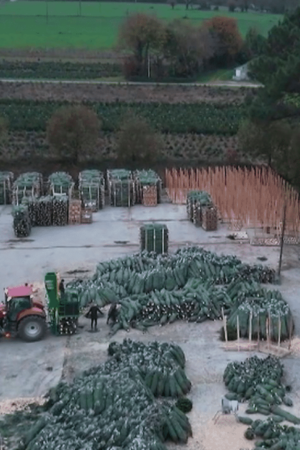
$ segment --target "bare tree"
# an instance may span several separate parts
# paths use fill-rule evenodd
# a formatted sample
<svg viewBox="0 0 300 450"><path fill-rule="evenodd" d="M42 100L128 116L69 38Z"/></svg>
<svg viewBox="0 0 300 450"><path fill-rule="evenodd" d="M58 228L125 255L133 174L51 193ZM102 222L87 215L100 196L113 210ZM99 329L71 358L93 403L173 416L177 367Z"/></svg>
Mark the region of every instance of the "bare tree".
<svg viewBox="0 0 300 450"><path fill-rule="evenodd" d="M173 75L182 77L193 76L201 70L205 64L205 61L213 56L215 48L214 38L207 28L199 28L181 20L175 20L167 26L167 36L164 49L165 58L170 62L173 74Z"/></svg>
<svg viewBox="0 0 300 450"><path fill-rule="evenodd" d="M128 163L137 163L141 162L148 163L153 162L162 148L162 142L160 138L151 127L145 119L136 116L129 111L128 116L123 122L117 136L117 152L119 160Z"/></svg>
<svg viewBox="0 0 300 450"><path fill-rule="evenodd" d="M58 109L53 115L49 121L47 128L47 138L49 143L57 152L59 156L71 158L76 162L78 161L83 153L95 147L99 135L100 127L100 121L96 113L85 106L77 105L79 106L68 106Z"/></svg>

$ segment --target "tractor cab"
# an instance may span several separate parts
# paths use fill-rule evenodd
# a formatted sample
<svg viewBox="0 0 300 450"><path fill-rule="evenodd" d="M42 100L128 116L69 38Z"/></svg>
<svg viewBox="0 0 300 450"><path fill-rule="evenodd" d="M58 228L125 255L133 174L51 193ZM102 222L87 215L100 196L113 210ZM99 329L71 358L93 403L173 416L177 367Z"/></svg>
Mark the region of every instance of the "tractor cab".
<svg viewBox="0 0 300 450"><path fill-rule="evenodd" d="M29 341L33 341L41 339L45 332L45 311L42 303L34 298L33 286L25 284L17 287L9 287L4 290L4 304L0 304L0 328L5 335L8 336L18 335L23 339Z"/></svg>
<svg viewBox="0 0 300 450"><path fill-rule="evenodd" d="M33 299L34 295L33 287L28 285L23 285L23 286L8 288L5 289L5 299L4 308L6 312L6 317L9 322L15 322L19 319L19 315L23 312L31 309L32 308L37 308L43 310L43 305L38 301Z"/></svg>

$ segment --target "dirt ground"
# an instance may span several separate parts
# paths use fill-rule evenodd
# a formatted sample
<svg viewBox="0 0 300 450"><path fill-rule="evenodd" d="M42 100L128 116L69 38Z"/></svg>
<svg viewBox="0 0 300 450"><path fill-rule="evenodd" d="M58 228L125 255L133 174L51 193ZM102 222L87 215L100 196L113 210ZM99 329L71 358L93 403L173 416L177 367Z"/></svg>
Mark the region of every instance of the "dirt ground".
<svg viewBox="0 0 300 450"><path fill-rule="evenodd" d="M0 99L8 99L65 101L84 102L82 101L105 102L144 102L179 103L186 103L205 102L223 104L239 104L243 102L247 93L251 92L251 89L240 87L222 87L170 85L141 85L95 84L86 82L66 83L52 83L52 84L40 82L15 82L11 83L7 81L5 82L0 82Z"/></svg>
<svg viewBox="0 0 300 450"><path fill-rule="evenodd" d="M70 337L54 337L49 334L45 340L34 344L27 344L17 340L1 340L1 369L0 402L8 399L40 397L62 378L68 381L83 370L104 361L107 356L107 348L111 340L122 341L125 337L146 342L154 340L174 342L180 345L186 354L187 361L186 372L193 384L189 396L193 401L193 410L189 415L193 430L193 437L186 446L169 445L169 449L188 450L237 450L253 448L242 436L246 426L236 423L233 416L221 416L216 425L213 420L221 405L221 398L226 392L222 379L224 369L231 360L241 361L254 353L225 351L217 335L222 325L220 321L208 322L201 324L176 322L171 325L152 327L144 334L136 330L118 332L112 339L108 335L109 330L104 318L98 320L99 332L93 333L89 331L89 320L81 316L78 335ZM1 257L0 288L25 282L42 281L45 273L50 270L59 271L67 281L75 276L86 276L93 272L97 262L139 251L139 228L144 223L156 221L166 223L170 234L170 253L184 245L200 245L219 254L235 254L247 263L258 263L258 257L265 256L267 264L275 268L279 262L279 247L252 247L248 241L232 241L225 237L229 234L226 224L220 225L216 232L207 232L192 225L186 218L185 206L164 204L154 208L134 207L130 209L108 207L94 215L94 222L90 225L43 228L33 228L30 238L22 240L14 239L10 207L0 207L0 245ZM300 273L300 246L285 246L283 256L282 283L269 288L280 289L291 308L296 322L296 334L300 335L299 277ZM285 382L293 387L291 397L295 406L288 411L300 416L300 402L297 392L300 388L300 364L299 353L295 352L284 359L285 369ZM240 413L244 411L246 405L240 404Z"/></svg>

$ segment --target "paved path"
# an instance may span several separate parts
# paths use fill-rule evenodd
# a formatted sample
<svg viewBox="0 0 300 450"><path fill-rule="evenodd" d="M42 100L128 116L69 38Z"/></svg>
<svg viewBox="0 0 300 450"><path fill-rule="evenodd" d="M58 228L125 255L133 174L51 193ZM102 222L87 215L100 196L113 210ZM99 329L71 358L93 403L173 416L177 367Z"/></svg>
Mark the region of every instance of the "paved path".
<svg viewBox="0 0 300 450"><path fill-rule="evenodd" d="M58 80L32 79L0 79L0 83L36 83L59 84L88 84L95 85L99 84L110 85L139 85L162 86L172 85L183 86L190 86L227 87L248 87L257 88L263 86L260 84L248 82L224 81L225 82L219 81L204 83L173 83L139 82L115 81L89 80Z"/></svg>

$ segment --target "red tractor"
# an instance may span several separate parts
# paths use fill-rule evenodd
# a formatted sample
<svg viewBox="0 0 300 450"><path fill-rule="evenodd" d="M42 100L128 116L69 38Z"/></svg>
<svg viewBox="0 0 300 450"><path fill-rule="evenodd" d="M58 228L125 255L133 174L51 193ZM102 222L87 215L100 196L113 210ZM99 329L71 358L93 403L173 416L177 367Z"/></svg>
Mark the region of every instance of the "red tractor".
<svg viewBox="0 0 300 450"><path fill-rule="evenodd" d="M21 286L15 287L5 289L5 302L0 305L0 332L7 337L18 335L23 341L32 342L40 340L44 337L47 329L46 314L44 305L41 301L34 299L34 294L33 287L28 285Z"/></svg>

